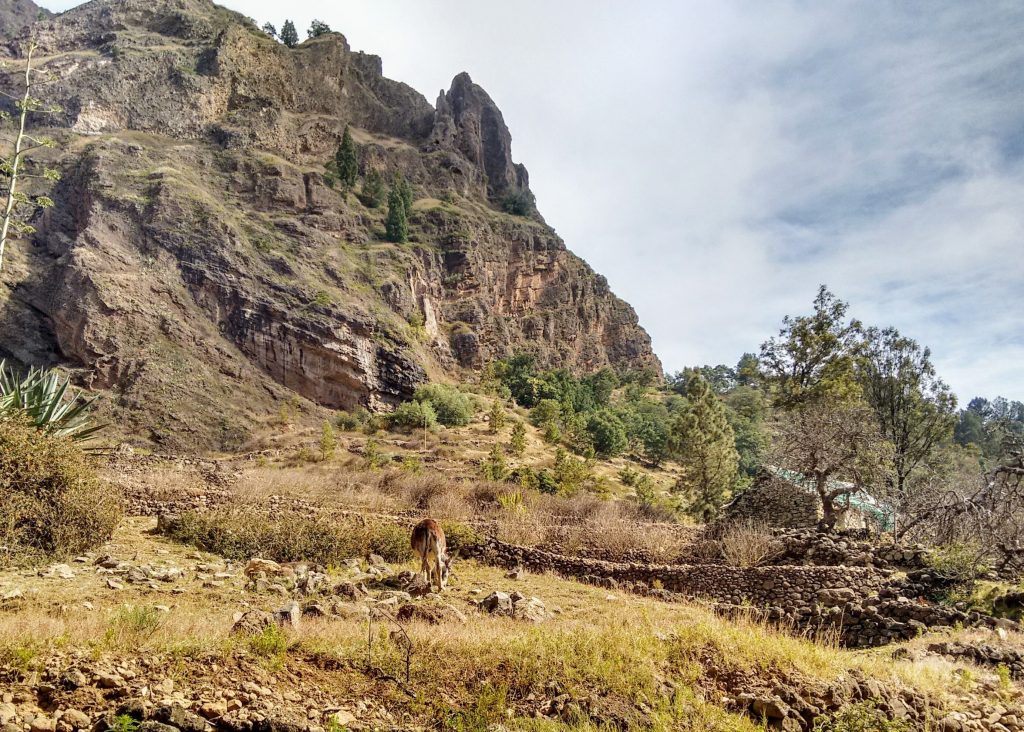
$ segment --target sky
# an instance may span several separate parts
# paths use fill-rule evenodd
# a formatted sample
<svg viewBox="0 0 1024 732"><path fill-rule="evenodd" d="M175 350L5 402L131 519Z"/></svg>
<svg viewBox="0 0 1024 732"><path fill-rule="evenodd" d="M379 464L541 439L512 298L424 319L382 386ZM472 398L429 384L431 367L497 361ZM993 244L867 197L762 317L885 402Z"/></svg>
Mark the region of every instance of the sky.
<svg viewBox="0 0 1024 732"><path fill-rule="evenodd" d="M290 0L286 10L271 0L231 0L225 4L263 23L294 19L301 33L315 17L344 33L353 48L381 55L386 76L411 84L432 102L464 70L496 100L513 135L513 156L527 166L540 211L571 248L607 277L613 290L634 306L668 372L697 364L733 363L779 329L783 315L809 313L818 284L827 284L866 325L893 326L931 348L937 370L964 402L976 395L1024 397L1024 2L942 0L791 2L767 0L698 2L674 0L520 0L513 4L458 0ZM56 11L77 3L43 2Z"/></svg>

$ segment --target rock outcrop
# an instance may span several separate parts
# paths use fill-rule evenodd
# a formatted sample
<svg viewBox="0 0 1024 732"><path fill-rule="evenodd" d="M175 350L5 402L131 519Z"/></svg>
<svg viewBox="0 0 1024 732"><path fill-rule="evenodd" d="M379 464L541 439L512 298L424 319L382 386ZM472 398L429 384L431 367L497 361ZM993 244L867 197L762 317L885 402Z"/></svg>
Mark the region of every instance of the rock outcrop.
<svg viewBox="0 0 1024 732"><path fill-rule="evenodd" d="M31 0L0 0L0 37L10 37L16 35L41 17L45 19L51 16L50 11L40 7Z"/></svg>
<svg viewBox="0 0 1024 732"><path fill-rule="evenodd" d="M295 393L327 408L391 408L429 378L455 377L518 350L534 350L540 363L586 372L609 364L619 368L661 368L634 313L539 217L506 215L499 206L508 193L529 194L527 171L512 161L510 133L491 98L462 73L434 107L410 87L383 77L380 58L352 51L343 36L334 32L289 49L263 34L249 19L202 0L95 0L34 27L51 81L39 95L60 106L57 160L65 178L54 193L57 206L38 219L35 239L14 245L0 285L0 354L23 364L63 365L76 371L83 384L115 394L106 408L138 437L177 448L230 448L244 443L253 427ZM399 246L382 240L384 212L357 194L332 187L326 167L349 124L359 146L361 174L403 175L415 189L410 241ZM17 37L6 53L17 56Z"/></svg>

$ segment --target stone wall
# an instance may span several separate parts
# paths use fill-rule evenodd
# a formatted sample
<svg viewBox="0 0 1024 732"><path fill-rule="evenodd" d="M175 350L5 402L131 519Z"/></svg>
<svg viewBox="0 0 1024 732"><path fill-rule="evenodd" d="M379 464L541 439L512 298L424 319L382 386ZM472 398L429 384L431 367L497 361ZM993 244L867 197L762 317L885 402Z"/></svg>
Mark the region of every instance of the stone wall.
<svg viewBox="0 0 1024 732"><path fill-rule="evenodd" d="M510 567L521 567L538 572L553 572L565 576L579 578L606 578L628 588L638 586L660 588L683 596L708 599L735 604L748 603L764 606L813 602L821 590L855 586L864 595L880 590L889 580L890 572L873 567L817 566L775 566L744 568L721 565L658 565L634 563L617 563L560 555L535 549L513 545L488 537L483 546L471 551L481 560Z"/></svg>
<svg viewBox="0 0 1024 732"><path fill-rule="evenodd" d="M754 521L775 527L798 528L815 526L821 518L820 501L816 496L795 485L771 476L763 475L747 490L742 493L724 508L723 522L744 521Z"/></svg>

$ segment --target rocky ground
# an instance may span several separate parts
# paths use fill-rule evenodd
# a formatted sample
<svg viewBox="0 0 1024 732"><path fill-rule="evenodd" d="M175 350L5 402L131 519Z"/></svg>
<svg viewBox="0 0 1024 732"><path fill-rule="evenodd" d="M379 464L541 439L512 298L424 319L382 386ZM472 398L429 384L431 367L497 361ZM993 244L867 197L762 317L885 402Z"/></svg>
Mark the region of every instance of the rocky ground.
<svg viewBox="0 0 1024 732"><path fill-rule="evenodd" d="M878 651L849 652L797 639L753 621L723 619L697 605L672 603L519 570L511 572L468 562L458 565L448 592L422 597L408 565L388 565L378 557L356 558L299 582L248 581L241 566L154 535L154 518L128 518L108 546L62 565L0 573L0 723L5 731L64 732L79 729L132 729L140 721L149 732L230 730L425 729L472 718L490 727L580 729L580 719L618 727L744 729L758 718L784 729L808 729L816 717L851 708L878 708L915 728L1020 730L1022 689L994 658L1019 659L1024 640L1016 633L950 630ZM493 708L477 709L493 691ZM985 659L963 650L984 647Z"/></svg>

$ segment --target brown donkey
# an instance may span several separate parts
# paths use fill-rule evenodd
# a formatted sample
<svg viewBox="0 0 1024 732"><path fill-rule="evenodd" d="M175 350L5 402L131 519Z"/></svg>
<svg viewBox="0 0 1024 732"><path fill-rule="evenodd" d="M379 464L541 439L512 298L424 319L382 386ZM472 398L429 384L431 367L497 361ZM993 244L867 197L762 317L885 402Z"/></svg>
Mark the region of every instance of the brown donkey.
<svg viewBox="0 0 1024 732"><path fill-rule="evenodd" d="M445 533L435 520L427 518L416 525L412 532L410 544L421 560L421 570L425 575L429 586L433 588L435 580L440 592L444 590L448 579L452 558L447 551Z"/></svg>

